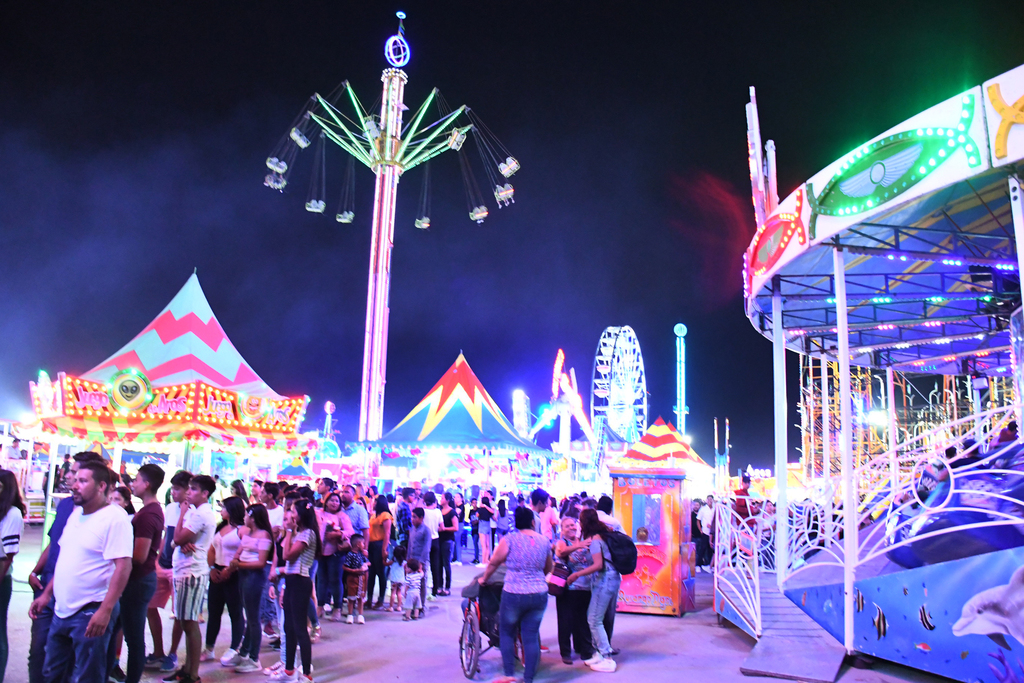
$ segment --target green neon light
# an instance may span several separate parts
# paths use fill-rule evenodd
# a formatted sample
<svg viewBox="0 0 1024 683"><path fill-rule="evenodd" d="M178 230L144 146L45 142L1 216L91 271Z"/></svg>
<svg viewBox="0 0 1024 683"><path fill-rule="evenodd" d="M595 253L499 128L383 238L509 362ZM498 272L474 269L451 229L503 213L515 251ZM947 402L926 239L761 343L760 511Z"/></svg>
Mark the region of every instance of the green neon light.
<svg viewBox="0 0 1024 683"><path fill-rule="evenodd" d="M814 214L830 216L851 216L873 209L899 197L937 169L959 148L963 148L970 168L977 167L980 163L975 144L967 132L972 124L975 113L975 98L971 93L961 98L961 113L958 121L954 127L919 128L893 134L851 152L817 197L808 183L810 203Z"/></svg>

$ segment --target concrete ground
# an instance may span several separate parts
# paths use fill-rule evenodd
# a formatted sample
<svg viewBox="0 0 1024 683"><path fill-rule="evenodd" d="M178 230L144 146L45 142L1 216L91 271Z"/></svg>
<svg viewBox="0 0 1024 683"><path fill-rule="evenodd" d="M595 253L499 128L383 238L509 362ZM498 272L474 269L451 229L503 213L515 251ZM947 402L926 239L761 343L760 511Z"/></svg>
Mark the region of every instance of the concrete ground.
<svg viewBox="0 0 1024 683"><path fill-rule="evenodd" d="M458 659L458 638L462 622L458 590L480 570L467 566L453 568L453 596L429 603L428 615L421 621L403 622L398 614L367 611L365 626L345 625L323 620L323 639L313 647L314 680L318 683L340 680L362 683L445 681L453 683L464 679ZM735 627L719 625L711 606L711 579L702 573L697 583L698 610L679 619L625 614L617 615L614 645L620 649L618 676L647 683L687 680L718 682L766 680L743 676L738 669L755 642ZM15 586L8 618L10 656L5 679L9 683L27 682L26 660L29 642L28 608L32 592L25 581L40 551L41 527L27 527L14 567ZM542 642L552 650L543 654L536 681L561 683L599 676L577 661L570 667L562 663L558 654L556 616L552 600L541 626ZM930 683L948 680L879 660L870 671L844 666L838 680L844 683L877 683L903 681ZM202 664L200 673L205 683L231 681L260 683L267 679L259 674L236 674L213 661ZM496 648L481 655L481 670L474 679L487 682L501 674L501 653ZM265 646L260 660L265 666L277 660L278 653ZM229 626L226 614L216 652L223 653ZM160 681L160 675L147 671L143 681ZM170 638L170 625L165 626L165 640Z"/></svg>

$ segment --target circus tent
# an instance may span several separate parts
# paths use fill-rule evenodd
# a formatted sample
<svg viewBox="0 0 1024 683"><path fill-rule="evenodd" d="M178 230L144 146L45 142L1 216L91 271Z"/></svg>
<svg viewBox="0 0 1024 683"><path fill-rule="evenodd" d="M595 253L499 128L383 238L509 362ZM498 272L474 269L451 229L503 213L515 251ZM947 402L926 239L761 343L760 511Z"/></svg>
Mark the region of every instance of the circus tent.
<svg viewBox="0 0 1024 683"><path fill-rule="evenodd" d="M692 493L710 491L713 486L714 468L703 460L683 438L671 423L666 423L660 416L648 429L644 436L637 442L616 462L617 466L635 468L671 468L684 470L691 484L687 489Z"/></svg>
<svg viewBox="0 0 1024 683"><path fill-rule="evenodd" d="M432 469L441 467L467 471L484 469L487 465L483 457L513 459L522 467L542 467L554 454L519 436L472 370L462 353L428 393L397 426L371 446L381 449L381 465L411 466L415 461L433 460Z"/></svg>
<svg viewBox="0 0 1024 683"><path fill-rule="evenodd" d="M283 397L271 389L246 362L228 338L212 310L197 278L194 273L162 312L124 347L89 371L78 377L62 373L53 382L44 371L30 387L40 431L59 439L102 443L120 452L121 446L143 451L187 453L190 444L230 451L302 451L316 448L316 439L298 435L296 431L304 416L308 397Z"/></svg>

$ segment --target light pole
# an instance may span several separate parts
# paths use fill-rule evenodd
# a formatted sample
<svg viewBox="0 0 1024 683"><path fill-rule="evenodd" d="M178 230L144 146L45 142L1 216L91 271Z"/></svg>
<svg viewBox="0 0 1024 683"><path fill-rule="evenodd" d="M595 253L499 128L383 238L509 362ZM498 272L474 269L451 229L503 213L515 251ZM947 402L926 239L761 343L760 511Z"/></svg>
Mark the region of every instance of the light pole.
<svg viewBox="0 0 1024 683"><path fill-rule="evenodd" d="M360 405L359 441L378 440L383 433L383 411L386 371L391 253L393 245L397 188L402 174L449 149L460 150L474 124L455 125L462 114L476 122L465 105L448 112L435 87L403 131L404 89L408 76L402 69L410 60L410 48L404 36L404 12L398 12L399 31L386 42L384 53L390 66L382 73L383 91L379 118L367 113L347 81L342 86L355 113L354 120L318 94L301 120L315 122L323 136L374 172L376 177L373 215ZM519 162L509 155L503 159L499 153L506 151L495 139L490 142L483 138L490 133L485 129L476 131L482 156L490 178L495 181L495 197L500 206L512 202L513 188L496 180L499 172L506 179L519 170ZM269 158L267 164L271 171L264 182L269 187L282 191L294 152L311 144L302 129L293 127L287 152ZM476 189L469 216L480 224L487 215L487 209ZM442 117L430 125L421 126L428 108L437 101ZM307 210L323 214L324 204L321 198L306 203ZM351 223L352 213L338 213L338 222ZM417 227L428 227L429 221L417 220ZM468 172L468 161L463 162L464 177Z"/></svg>

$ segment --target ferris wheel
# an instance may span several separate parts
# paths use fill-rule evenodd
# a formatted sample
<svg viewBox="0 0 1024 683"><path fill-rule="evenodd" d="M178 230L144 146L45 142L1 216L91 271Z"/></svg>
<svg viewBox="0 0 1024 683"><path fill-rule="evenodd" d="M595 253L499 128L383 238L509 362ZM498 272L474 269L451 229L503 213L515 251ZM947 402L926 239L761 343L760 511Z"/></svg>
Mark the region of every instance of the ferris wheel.
<svg viewBox="0 0 1024 683"><path fill-rule="evenodd" d="M643 360L638 340L633 329L628 326L606 328L600 338L595 356L591 397L591 423L596 430L604 423L619 437L631 443L638 441L646 433L648 412L646 381Z"/></svg>

